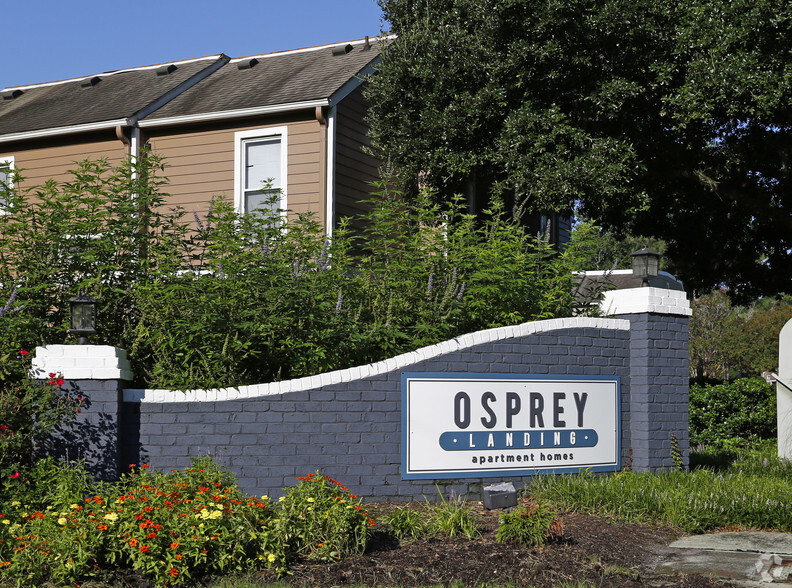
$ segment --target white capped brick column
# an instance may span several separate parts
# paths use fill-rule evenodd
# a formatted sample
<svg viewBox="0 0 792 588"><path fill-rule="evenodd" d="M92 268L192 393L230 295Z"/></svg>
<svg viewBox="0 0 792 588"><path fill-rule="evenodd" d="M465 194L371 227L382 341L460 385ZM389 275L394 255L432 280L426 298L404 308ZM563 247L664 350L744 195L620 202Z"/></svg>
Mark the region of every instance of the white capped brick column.
<svg viewBox="0 0 792 588"><path fill-rule="evenodd" d="M49 345L36 348L35 355L32 364L34 376L39 379L45 379L49 373L57 373L66 380L133 380L133 375L126 351L115 347L104 345Z"/></svg>
<svg viewBox="0 0 792 588"><path fill-rule="evenodd" d="M792 319L785 324L779 335L779 369L776 386L777 402L777 422L778 454L780 458L792 459Z"/></svg>
<svg viewBox="0 0 792 588"><path fill-rule="evenodd" d="M623 438L623 446L632 453L632 467L639 471L653 471L672 467L672 434L677 440L684 466L689 464L689 379L688 322L692 312L685 292L653 287L643 287L606 292L601 307L606 314L631 321L628 398L623 399L623 407L629 413L622 418L629 420L628 434Z"/></svg>
<svg viewBox="0 0 792 588"><path fill-rule="evenodd" d="M43 450L54 457L69 460L84 460L90 473L98 480L117 481L120 471L120 437L122 390L125 382L134 379L126 351L115 347L103 345L48 345L36 348L31 371L34 378L45 381L54 373L65 380L64 387L70 394L82 399L81 410L74 423L60 427L49 441L44 444Z"/></svg>

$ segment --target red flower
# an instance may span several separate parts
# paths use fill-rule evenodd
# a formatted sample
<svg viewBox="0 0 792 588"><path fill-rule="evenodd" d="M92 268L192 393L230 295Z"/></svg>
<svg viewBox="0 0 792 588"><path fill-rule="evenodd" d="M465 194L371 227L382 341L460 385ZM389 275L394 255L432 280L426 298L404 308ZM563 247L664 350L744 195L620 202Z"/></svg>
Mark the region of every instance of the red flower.
<svg viewBox="0 0 792 588"><path fill-rule="evenodd" d="M8 429L7 425L3 424L4 425L0 425L0 430L4 430L3 431Z"/></svg>
<svg viewBox="0 0 792 588"><path fill-rule="evenodd" d="M29 354L30 353L26 350L20 350L18 353L21 355L25 356Z"/></svg>
<svg viewBox="0 0 792 588"><path fill-rule="evenodd" d="M11 475L11 479L16 479L21 475L20 472L17 472Z"/></svg>
<svg viewBox="0 0 792 588"><path fill-rule="evenodd" d="M149 546L144 544L139 549L141 553L145 553L150 552Z"/></svg>
<svg viewBox="0 0 792 588"><path fill-rule="evenodd" d="M65 380L62 378L57 378L55 381L58 387L62 387L64 384Z"/></svg>
<svg viewBox="0 0 792 588"><path fill-rule="evenodd" d="M49 377L52 378L54 378L58 375L55 373L49 373Z"/></svg>

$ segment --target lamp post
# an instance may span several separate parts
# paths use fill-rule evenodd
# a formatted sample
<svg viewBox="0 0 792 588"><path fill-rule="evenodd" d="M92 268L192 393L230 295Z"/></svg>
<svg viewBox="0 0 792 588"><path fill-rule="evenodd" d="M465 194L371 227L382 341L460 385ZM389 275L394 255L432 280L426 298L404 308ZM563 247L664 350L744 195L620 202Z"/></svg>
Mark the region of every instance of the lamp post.
<svg viewBox="0 0 792 588"><path fill-rule="evenodd" d="M644 246L643 248L631 254L632 262L632 270L635 277L642 278L642 287L649 286L649 279L657 277L659 270L659 261L662 255Z"/></svg>
<svg viewBox="0 0 792 588"><path fill-rule="evenodd" d="M86 345L90 344L88 336L96 333L95 304L97 302L85 293L81 293L77 296L69 300L70 306L70 328L69 332L79 336L78 344L82 345Z"/></svg>

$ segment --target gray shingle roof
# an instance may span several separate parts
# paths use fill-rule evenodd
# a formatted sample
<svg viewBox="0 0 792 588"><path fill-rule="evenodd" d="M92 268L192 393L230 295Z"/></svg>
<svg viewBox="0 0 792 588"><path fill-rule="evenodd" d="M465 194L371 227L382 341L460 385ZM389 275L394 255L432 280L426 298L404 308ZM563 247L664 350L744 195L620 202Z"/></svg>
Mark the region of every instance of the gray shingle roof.
<svg viewBox="0 0 792 588"><path fill-rule="evenodd" d="M329 98L347 82L357 75L378 56L377 43L373 42L368 49L361 43L354 44L348 53L333 54L333 47L329 47L256 56L258 63L247 69L239 69L238 62L252 59L234 60L148 117L147 121L166 118L263 107Z"/></svg>
<svg viewBox="0 0 792 588"><path fill-rule="evenodd" d="M166 75L157 75L158 67L142 68L97 75L75 80L20 88L22 93L18 97L6 99L7 89L0 100L0 136L10 134L54 128L98 123L132 117L141 110L182 83L218 61L218 55L188 62L176 62L176 69ZM90 80L99 78L91 85Z"/></svg>
<svg viewBox="0 0 792 588"><path fill-rule="evenodd" d="M358 42L255 56L257 63L247 69L239 69L238 62L250 62L251 57L231 61L157 110L145 117L146 122L173 117L190 116L324 99L328 99L369 65L379 54L377 40L369 46ZM157 75L158 66L117 71L85 78L18 88L23 92L16 97L5 99L12 88L4 90L0 103L0 137L44 130L116 121L133 117L165 95L226 56L214 56L176 63L176 70L166 75ZM339 47L352 47L348 52L332 50ZM98 78L92 85L89 80Z"/></svg>

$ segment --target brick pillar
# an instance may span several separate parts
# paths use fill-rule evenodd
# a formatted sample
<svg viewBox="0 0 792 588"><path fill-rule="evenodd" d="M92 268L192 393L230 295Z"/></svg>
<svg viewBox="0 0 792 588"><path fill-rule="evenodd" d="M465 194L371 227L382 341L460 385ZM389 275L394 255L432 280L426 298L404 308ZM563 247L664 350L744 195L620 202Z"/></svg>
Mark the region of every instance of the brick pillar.
<svg viewBox="0 0 792 588"><path fill-rule="evenodd" d="M89 472L96 480L113 481L118 479L120 471L120 424L123 386L133 377L126 351L115 347L98 345L50 345L37 348L32 362L33 374L37 379L47 380L52 372L65 379L64 389L81 398L83 406L74 423L57 431L42 450L58 459L75 460L84 459Z"/></svg>
<svg viewBox="0 0 792 588"><path fill-rule="evenodd" d="M606 313L631 322L629 385L623 404L629 414L623 416L625 430L630 431L622 441L632 451L632 468L638 471L652 471L672 467L672 434L676 441L686 468L689 460L689 377L688 324L692 311L683 291L645 287L610 291L606 293L602 306Z"/></svg>

